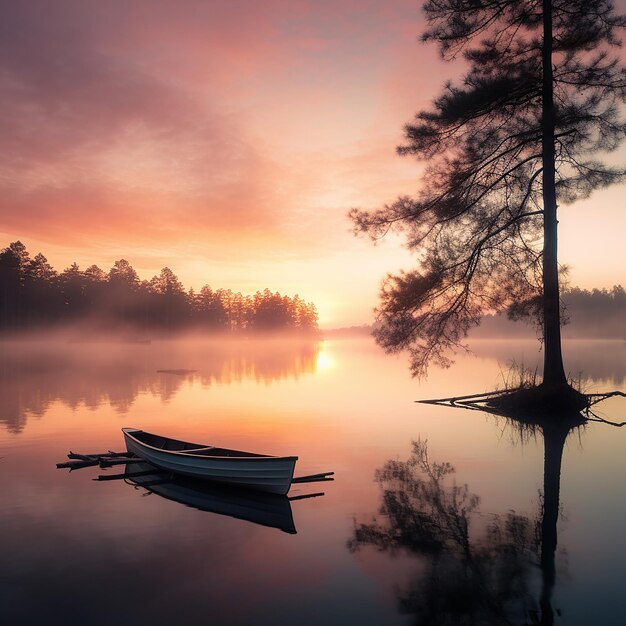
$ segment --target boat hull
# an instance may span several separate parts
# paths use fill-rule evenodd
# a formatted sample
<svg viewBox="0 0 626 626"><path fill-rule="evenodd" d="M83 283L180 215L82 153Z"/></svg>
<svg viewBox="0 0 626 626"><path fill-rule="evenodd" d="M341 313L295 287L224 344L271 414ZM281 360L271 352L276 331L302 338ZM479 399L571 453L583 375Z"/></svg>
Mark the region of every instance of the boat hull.
<svg viewBox="0 0 626 626"><path fill-rule="evenodd" d="M157 449L138 440L132 433L143 432L132 429L123 429L127 451L144 459L159 468L173 473L245 488L284 495L289 491L295 468L297 457L248 456L243 457L229 456L206 456L189 453Z"/></svg>

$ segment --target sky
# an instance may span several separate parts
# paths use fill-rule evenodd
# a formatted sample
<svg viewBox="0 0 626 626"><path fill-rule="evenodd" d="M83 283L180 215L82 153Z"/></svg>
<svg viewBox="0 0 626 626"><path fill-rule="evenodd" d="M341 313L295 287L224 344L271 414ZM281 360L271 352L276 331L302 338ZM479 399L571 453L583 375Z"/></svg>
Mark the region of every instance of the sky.
<svg viewBox="0 0 626 626"><path fill-rule="evenodd" d="M371 323L380 283L386 274L415 264L399 239L390 238L374 247L368 240L353 237L347 213L351 208L373 209L418 190L422 163L395 155L404 124L432 101L447 78L457 77L463 68L440 62L436 48L418 42L423 26L419 0L333 0L54 0L0 1L0 249L19 238L32 254L41 251L58 271L76 261L83 269L94 263L107 271L117 259L126 258L146 280L168 265L187 287L211 286L249 293L266 288L316 302L323 328ZM610 188L560 212L560 259L571 267L570 283L587 288L624 284L626 261L624 202L625 187ZM617 1L618 8L626 11L626 0Z"/></svg>

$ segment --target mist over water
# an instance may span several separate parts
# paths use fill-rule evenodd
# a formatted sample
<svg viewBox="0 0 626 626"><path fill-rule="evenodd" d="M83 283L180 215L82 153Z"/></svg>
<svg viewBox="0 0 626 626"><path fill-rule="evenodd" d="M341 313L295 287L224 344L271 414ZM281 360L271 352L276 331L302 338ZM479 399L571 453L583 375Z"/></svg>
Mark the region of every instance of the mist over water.
<svg viewBox="0 0 626 626"><path fill-rule="evenodd" d="M468 517L468 549L482 560L470 579L455 578L455 594L470 593L476 610L495 600L505 580L489 554L502 554L503 544L520 546L519 560L498 560L500 566L519 564L525 593L509 596L510 623L525 624L540 595L541 577L530 544L507 544L507 520L535 520L542 503L544 452L541 435L524 437L499 418L480 413L415 404L412 400L489 390L501 384L511 360L532 368L542 357L535 342L474 341L474 354L461 354L449 370L433 369L425 382L411 379L405 357L388 357L368 338L335 340L279 339L220 340L194 335L180 341L70 342L65 338L0 343L0 482L4 505L0 511L0 622L10 624L108 624L122 614L128 623L172 624L210 615L228 624L415 624L435 588L441 596L448 587L431 587L437 571L457 575L465 565L453 542L438 556L398 543L391 552L363 542L357 551L349 549L357 529L375 519L382 529L393 528L394 519L375 476L393 479L395 475L375 472L410 459L414 440L427 441L430 463L450 463L454 470L441 484L443 498L454 483L480 499ZM205 510L136 487L124 481L94 482L91 478L120 470L89 468L68 474L54 467L71 450L85 453L124 449L120 429L127 425L184 439L269 454L299 456L296 475L335 470L336 482L293 486L290 496L324 491L325 496L287 503L297 535L263 524L265 517L232 517L234 502L215 504L215 496L204 496ZM626 553L621 528L625 513L623 431L601 424L591 424L568 435L563 453L555 588L551 604L562 613L555 623L586 625L601 617L602 624L620 626L626 613L620 583L626 576ZM626 363L624 342L565 342L566 367L584 372L583 385L592 390L624 389ZM602 408L605 417L624 420L623 405L613 399ZM468 582L491 585L483 595L472 592ZM400 496L410 483L392 484ZM503 529L495 544L490 531Z"/></svg>
<svg viewBox="0 0 626 626"><path fill-rule="evenodd" d="M315 372L320 343L315 340L289 337L244 339L202 335L188 335L183 339L156 342L134 339L112 338L108 335L92 336L89 341L69 339L61 334L44 339L36 338L0 342L0 393L2 397L0 419L11 431L18 432L23 428L27 415L42 416L53 402L59 401L74 410L80 405L93 410L106 403L119 414L127 413L139 394L149 394L166 403L187 383L192 382L206 388L215 385L228 385L247 380L268 384L286 378L295 378Z"/></svg>

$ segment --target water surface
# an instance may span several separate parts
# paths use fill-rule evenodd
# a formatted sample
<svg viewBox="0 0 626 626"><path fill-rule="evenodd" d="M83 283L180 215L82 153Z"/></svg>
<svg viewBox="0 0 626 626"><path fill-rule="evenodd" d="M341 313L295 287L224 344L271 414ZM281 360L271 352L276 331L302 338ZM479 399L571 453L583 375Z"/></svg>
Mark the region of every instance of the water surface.
<svg viewBox="0 0 626 626"><path fill-rule="evenodd" d="M368 338L320 342L169 342L146 344L3 343L0 358L0 481L4 505L0 512L0 622L4 624L110 624L113 619L131 624L169 624L203 620L232 624L411 624L437 616L440 623L532 623L542 599L542 574L534 540L543 502L544 444L541 434L522 436L499 418L481 413L415 404L415 399L486 391L502 385L511 359L530 367L541 358L535 342L475 342L473 355L462 355L450 370L433 370L425 383L410 379L405 359L385 356ZM287 503L295 532L260 518L241 519L219 512L202 511L121 481L93 482L102 469L90 468L70 473L54 468L69 451L94 452L124 448L120 431L126 425L186 439L270 454L299 456L297 475L335 470L335 482L293 486L291 497L324 491L324 496ZM626 499L624 487L626 430L595 423L570 432L565 444L561 476L555 587L551 597L555 623L621 625L626 621L626 544L623 539ZM391 510L385 494L410 494L410 482L377 470L410 460L416 440L426 441L429 463L449 463L454 469L437 483L444 499L467 484L467 545L448 538L446 546L427 545L417 536L434 518L408 506L402 512L416 517L412 532L387 542L362 540L365 527L383 533L393 529L399 509ZM567 368L589 390L624 389L624 342L568 342L565 347ZM601 408L604 417L624 420L624 404L612 399ZM194 370L184 374L158 373L160 369ZM468 575L467 557L479 565ZM434 485L419 471L415 478ZM284 502L267 505L284 511Z"/></svg>

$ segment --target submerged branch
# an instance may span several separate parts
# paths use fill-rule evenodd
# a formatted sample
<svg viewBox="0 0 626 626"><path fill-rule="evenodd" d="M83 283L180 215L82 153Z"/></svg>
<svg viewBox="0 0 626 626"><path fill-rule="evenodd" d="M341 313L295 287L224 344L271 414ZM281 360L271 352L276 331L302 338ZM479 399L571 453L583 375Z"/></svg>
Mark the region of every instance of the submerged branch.
<svg viewBox="0 0 626 626"><path fill-rule="evenodd" d="M588 421L593 421L602 423L620 428L626 425L626 421L622 422L614 422L606 419L599 416L591 410L586 411Z"/></svg>
<svg viewBox="0 0 626 626"><path fill-rule="evenodd" d="M486 399L504 394L515 390L504 390L500 391L494 391L482 393L451 397L439 399L435 399L415 400L416 403L433 404L448 404L453 405L465 400L474 399L476 402L479 399Z"/></svg>

